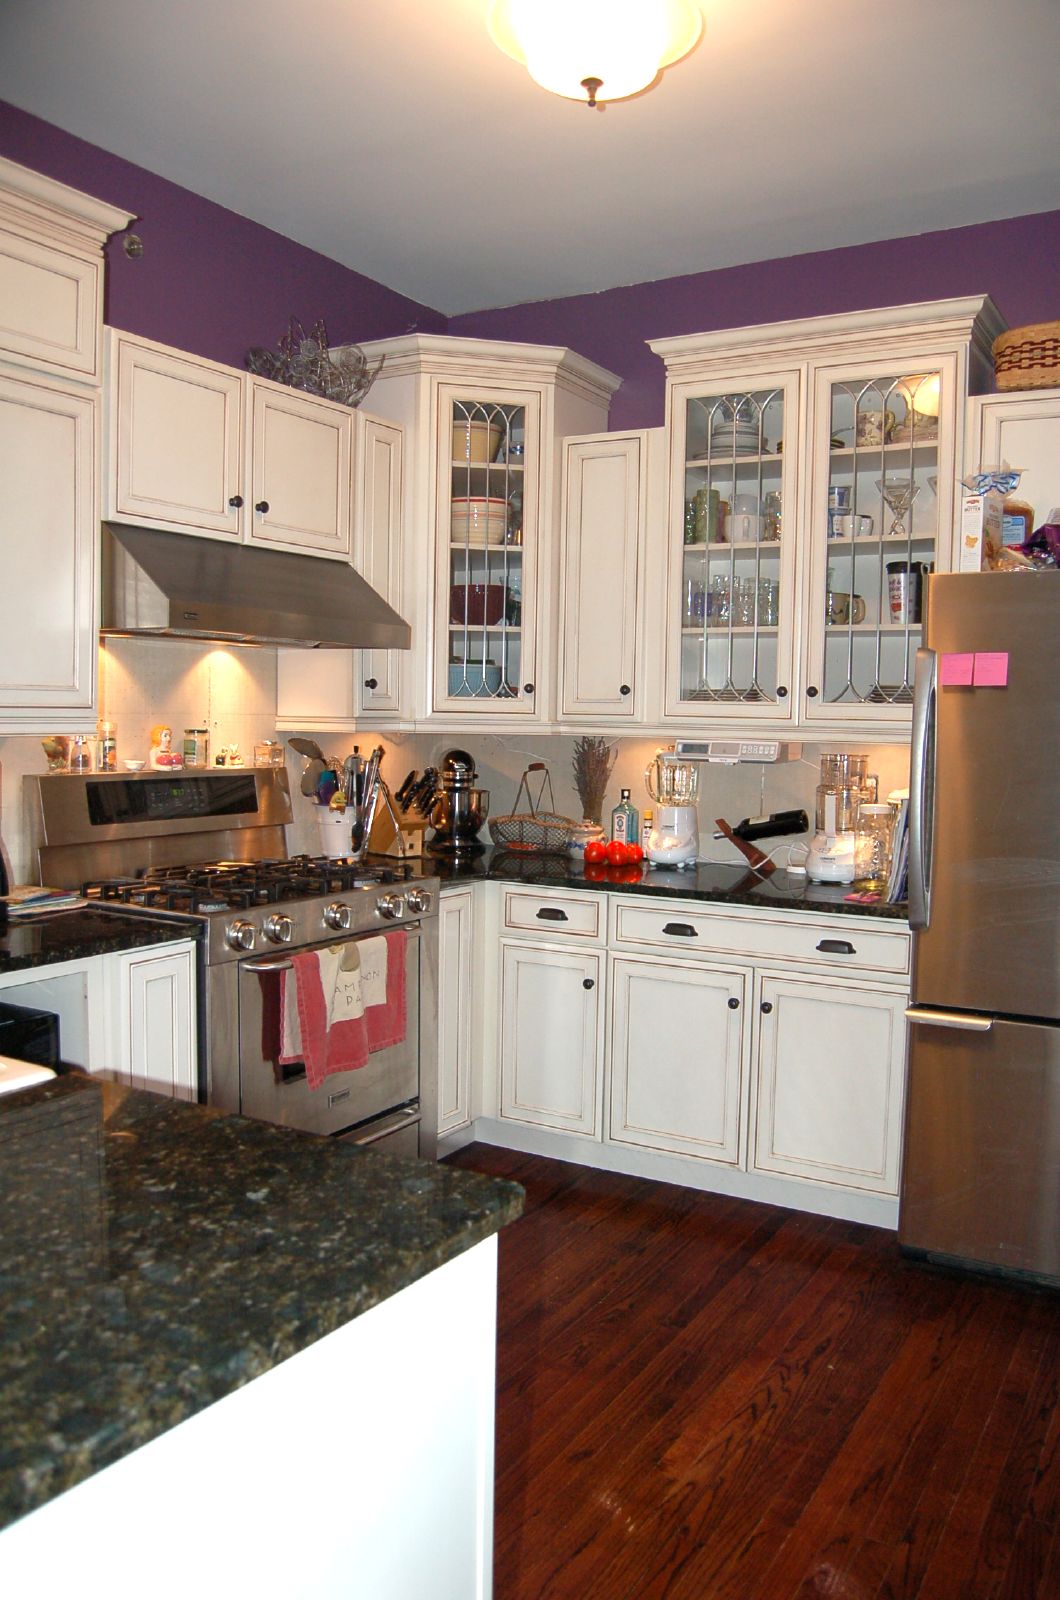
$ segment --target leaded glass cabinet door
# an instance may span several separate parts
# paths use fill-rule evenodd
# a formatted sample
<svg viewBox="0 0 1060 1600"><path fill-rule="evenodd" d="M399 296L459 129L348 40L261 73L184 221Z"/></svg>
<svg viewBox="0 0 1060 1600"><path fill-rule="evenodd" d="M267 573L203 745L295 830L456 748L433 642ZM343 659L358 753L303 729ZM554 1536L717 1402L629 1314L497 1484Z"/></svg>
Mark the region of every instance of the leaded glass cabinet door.
<svg viewBox="0 0 1060 1600"><path fill-rule="evenodd" d="M955 478L954 431L955 362L952 356L930 361L921 354L907 363L834 368L817 373L814 394L814 467L809 515L813 554L808 600L809 646L805 694L807 719L864 725L908 723L925 580L947 548L939 533L951 526Z"/></svg>
<svg viewBox="0 0 1060 1600"><path fill-rule="evenodd" d="M793 626L799 411L799 377L791 372L758 374L748 383L677 386L672 399L673 444L668 616L667 714L682 720L786 721L793 715ZM785 434L793 447L784 455Z"/></svg>
<svg viewBox="0 0 1060 1600"><path fill-rule="evenodd" d="M435 678L435 708L489 715L532 714L535 708L535 642L540 460L540 397L535 394L444 388L439 409L438 579Z"/></svg>

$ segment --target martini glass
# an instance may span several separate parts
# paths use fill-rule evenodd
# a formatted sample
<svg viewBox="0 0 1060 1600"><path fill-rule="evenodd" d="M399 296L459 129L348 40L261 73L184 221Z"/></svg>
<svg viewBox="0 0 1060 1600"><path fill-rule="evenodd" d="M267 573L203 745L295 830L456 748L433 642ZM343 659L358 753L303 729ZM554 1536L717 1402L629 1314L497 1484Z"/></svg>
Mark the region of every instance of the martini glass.
<svg viewBox="0 0 1060 1600"><path fill-rule="evenodd" d="M919 486L909 477L892 477L876 480L876 487L892 514L893 520L888 532L888 538L908 538L905 519L919 491Z"/></svg>

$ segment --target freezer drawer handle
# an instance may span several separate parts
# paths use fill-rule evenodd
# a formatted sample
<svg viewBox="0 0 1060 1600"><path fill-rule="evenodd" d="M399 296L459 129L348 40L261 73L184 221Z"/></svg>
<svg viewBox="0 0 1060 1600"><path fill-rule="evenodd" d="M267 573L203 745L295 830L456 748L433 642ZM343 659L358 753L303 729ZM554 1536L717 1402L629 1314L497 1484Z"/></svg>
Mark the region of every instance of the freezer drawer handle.
<svg viewBox="0 0 1060 1600"><path fill-rule="evenodd" d="M952 1028L983 1033L991 1031L993 1024L993 1018L962 1013L937 1010L927 1010L914 1006L906 1009L906 1018L912 1023Z"/></svg>
<svg viewBox="0 0 1060 1600"><path fill-rule="evenodd" d="M669 935L690 938L698 937L698 932L695 927L689 924L671 922L664 925L663 931L664 935Z"/></svg>
<svg viewBox="0 0 1060 1600"><path fill-rule="evenodd" d="M824 938L815 946L819 952L851 955L856 954L855 947L847 940Z"/></svg>
<svg viewBox="0 0 1060 1600"><path fill-rule="evenodd" d="M569 920L566 912L559 908L551 907L541 907L536 914L537 918L541 920L547 920L559 922L565 922Z"/></svg>

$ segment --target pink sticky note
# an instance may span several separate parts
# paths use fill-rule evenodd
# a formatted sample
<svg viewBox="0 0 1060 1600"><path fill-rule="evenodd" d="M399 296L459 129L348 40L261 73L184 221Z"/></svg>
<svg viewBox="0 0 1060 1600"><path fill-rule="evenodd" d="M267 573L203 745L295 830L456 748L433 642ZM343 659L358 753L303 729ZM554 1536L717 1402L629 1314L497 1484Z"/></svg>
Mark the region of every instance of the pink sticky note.
<svg viewBox="0 0 1060 1600"><path fill-rule="evenodd" d="M1009 657L1008 652L975 652L974 663L973 684L978 687L1007 685Z"/></svg>
<svg viewBox="0 0 1060 1600"><path fill-rule="evenodd" d="M972 653L943 653L940 660L939 681L942 686L972 686L975 657Z"/></svg>

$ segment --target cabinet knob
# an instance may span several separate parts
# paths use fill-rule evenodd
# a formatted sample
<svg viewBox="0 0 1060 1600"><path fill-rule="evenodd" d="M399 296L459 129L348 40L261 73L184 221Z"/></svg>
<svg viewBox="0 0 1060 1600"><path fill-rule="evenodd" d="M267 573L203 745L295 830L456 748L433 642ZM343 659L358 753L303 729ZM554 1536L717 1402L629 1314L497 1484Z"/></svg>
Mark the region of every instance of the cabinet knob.
<svg viewBox="0 0 1060 1600"><path fill-rule="evenodd" d="M596 982L591 978L585 978L583 981L583 988L588 991L594 988Z"/></svg>
<svg viewBox="0 0 1060 1600"><path fill-rule="evenodd" d="M740 1008L740 1002L738 998L734 997L730 997L727 1002L728 1008L734 1011Z"/></svg>
<svg viewBox="0 0 1060 1600"><path fill-rule="evenodd" d="M527 695L531 695L534 693L535 685L531 682L523 684L523 692Z"/></svg>
<svg viewBox="0 0 1060 1600"><path fill-rule="evenodd" d="M255 510L262 514L267 514L270 508L269 503L265 500L255 503Z"/></svg>
<svg viewBox="0 0 1060 1600"><path fill-rule="evenodd" d="M622 684L619 691L621 696L626 697L631 693L631 687L627 684Z"/></svg>
<svg viewBox="0 0 1060 1600"><path fill-rule="evenodd" d="M244 504L244 500L242 496L237 494L230 497L228 503L229 507L236 509L242 508Z"/></svg>
<svg viewBox="0 0 1060 1600"><path fill-rule="evenodd" d="M817 687L812 685L807 687L806 693L808 698L816 698L820 692Z"/></svg>
<svg viewBox="0 0 1060 1600"><path fill-rule="evenodd" d="M773 1006L772 1002L766 1001L762 1001L761 1004L760 1009L762 1013L768 1015L773 1011Z"/></svg>
<svg viewBox="0 0 1060 1600"><path fill-rule="evenodd" d="M364 680L364 688L374 691L378 686L378 680L374 676Z"/></svg>
<svg viewBox="0 0 1060 1600"><path fill-rule="evenodd" d="M788 688L784 684L777 687L777 698L780 699L786 698L788 693Z"/></svg>

